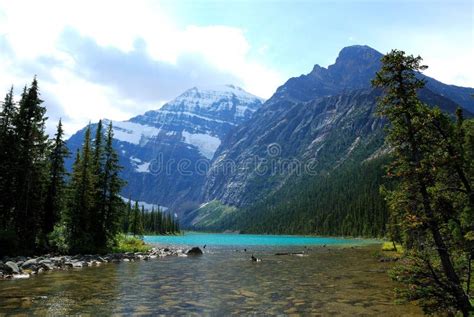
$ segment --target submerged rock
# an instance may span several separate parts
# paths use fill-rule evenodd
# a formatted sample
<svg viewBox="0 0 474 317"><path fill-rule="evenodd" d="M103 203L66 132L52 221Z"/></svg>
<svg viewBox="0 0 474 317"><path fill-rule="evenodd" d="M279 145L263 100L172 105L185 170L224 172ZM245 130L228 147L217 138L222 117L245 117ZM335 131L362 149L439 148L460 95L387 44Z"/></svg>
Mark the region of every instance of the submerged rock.
<svg viewBox="0 0 474 317"><path fill-rule="evenodd" d="M194 247L192 248L185 253L188 255L201 255L203 254L202 250L198 247Z"/></svg>

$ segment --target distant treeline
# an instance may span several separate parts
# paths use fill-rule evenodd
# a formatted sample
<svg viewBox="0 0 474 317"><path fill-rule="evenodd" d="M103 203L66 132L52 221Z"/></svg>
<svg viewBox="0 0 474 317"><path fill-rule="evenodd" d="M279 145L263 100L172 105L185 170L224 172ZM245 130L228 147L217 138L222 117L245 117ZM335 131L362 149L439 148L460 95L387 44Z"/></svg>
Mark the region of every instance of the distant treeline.
<svg viewBox="0 0 474 317"><path fill-rule="evenodd" d="M126 208L126 212L122 224L123 232L127 232L134 235L140 235L147 234L154 235L175 234L180 232L178 221L169 213L165 213L159 207L156 211L153 206L151 210L145 210L143 205L140 209L138 202L135 202L132 208L132 202L129 201Z"/></svg>

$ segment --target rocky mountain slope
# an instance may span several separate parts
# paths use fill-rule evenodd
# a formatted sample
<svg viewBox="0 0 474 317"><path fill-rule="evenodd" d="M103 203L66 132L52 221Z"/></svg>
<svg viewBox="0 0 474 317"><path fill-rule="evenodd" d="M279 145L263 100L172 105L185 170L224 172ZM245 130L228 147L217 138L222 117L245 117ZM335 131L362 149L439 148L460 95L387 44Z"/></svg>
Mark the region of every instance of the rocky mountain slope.
<svg viewBox="0 0 474 317"><path fill-rule="evenodd" d="M326 68L316 65L309 74L289 79L255 114L252 119L233 130L218 149L203 190L203 202L217 200L225 204L240 207L248 206L281 188L292 177L316 176L322 173L328 173L358 152L363 152L358 159L362 161L383 153L383 120L375 114L377 99L381 92L372 88L370 82L379 68L382 54L367 46L353 46L342 49L335 63ZM427 103L439 106L446 111L454 112L458 104L447 97L447 92L457 89L420 74L427 81L427 85L420 93L420 98ZM467 100L467 94L474 93L474 89L462 88L459 92L457 100ZM288 162L295 162L302 170L294 170ZM230 169L224 167L231 162L235 165ZM471 102L460 104L469 109ZM279 153L271 153L272 147L276 147ZM278 170L272 171L272 164L276 165ZM303 168L312 169L310 173Z"/></svg>
<svg viewBox="0 0 474 317"><path fill-rule="evenodd" d="M199 198L207 167L224 138L230 130L248 120L261 105L262 100L233 85L215 87L191 88L158 110L150 111L126 121L113 121L115 146L119 153L121 163L123 167L122 176L128 183L121 194L126 198L142 201L167 207L174 207L186 205L194 206ZM69 147L74 153L83 140L84 128L72 136L68 141Z"/></svg>

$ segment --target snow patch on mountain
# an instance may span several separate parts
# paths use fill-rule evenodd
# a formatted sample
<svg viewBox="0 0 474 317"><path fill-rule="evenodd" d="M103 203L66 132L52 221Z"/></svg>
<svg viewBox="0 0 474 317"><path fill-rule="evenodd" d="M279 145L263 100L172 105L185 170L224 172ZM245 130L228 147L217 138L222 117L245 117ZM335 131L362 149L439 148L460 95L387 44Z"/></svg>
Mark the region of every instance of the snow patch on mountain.
<svg viewBox="0 0 474 317"><path fill-rule="evenodd" d="M146 125L135 123L128 121L113 121L112 123L114 130L114 138L117 140L134 144L138 145L144 143L153 137L157 136L161 129Z"/></svg>
<svg viewBox="0 0 474 317"><path fill-rule="evenodd" d="M148 173L150 172L149 168L150 166L150 162L144 162L140 164L139 164L135 167L135 171L139 172L140 173Z"/></svg>
<svg viewBox="0 0 474 317"><path fill-rule="evenodd" d="M235 125L234 123L227 121L211 118L193 113L192 112L182 111L178 111L180 112L175 111L159 110L157 113L161 115L167 115L178 116L181 120L183 116L185 118L190 117L194 117L208 121L213 121L219 123L225 123L233 125ZM241 107L239 108L243 108L245 107Z"/></svg>
<svg viewBox="0 0 474 317"><path fill-rule="evenodd" d="M182 134L185 143L196 146L201 154L208 159L212 159L215 152L219 146L221 142L219 138L208 134L196 133L190 133L186 131L183 131Z"/></svg>

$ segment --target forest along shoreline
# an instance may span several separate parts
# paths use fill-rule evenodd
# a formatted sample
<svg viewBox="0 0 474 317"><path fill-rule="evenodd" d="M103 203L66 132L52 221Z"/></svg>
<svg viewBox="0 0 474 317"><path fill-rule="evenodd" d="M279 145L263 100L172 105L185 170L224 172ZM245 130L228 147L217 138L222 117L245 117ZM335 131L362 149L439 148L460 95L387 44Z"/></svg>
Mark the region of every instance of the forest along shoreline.
<svg viewBox="0 0 474 317"><path fill-rule="evenodd" d="M144 252L113 253L102 255L46 255L35 257L27 257L23 256L11 257L4 257L0 262L0 280L21 279L25 279L46 271L73 269L79 269L85 267L99 266L106 263L115 263L139 261L146 261L169 256L185 257L204 254L199 247L194 247L187 250L178 248L162 247L154 247L149 250Z"/></svg>

